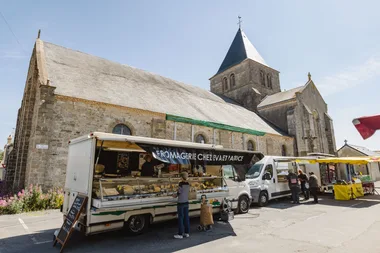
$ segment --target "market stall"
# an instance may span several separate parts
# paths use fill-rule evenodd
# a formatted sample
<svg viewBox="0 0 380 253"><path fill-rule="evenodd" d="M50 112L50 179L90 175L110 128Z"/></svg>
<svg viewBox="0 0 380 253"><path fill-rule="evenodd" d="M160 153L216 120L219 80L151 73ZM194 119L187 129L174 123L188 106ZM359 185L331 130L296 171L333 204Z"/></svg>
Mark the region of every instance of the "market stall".
<svg viewBox="0 0 380 253"><path fill-rule="evenodd" d="M336 158L322 158L311 161L311 163L318 163L322 166L327 166L329 167L334 166L336 174L336 180L333 187L335 199L340 200L348 200L353 199L364 196L364 194L374 194L374 181L371 176L371 169L375 166L371 166L371 164L378 165L379 157L338 157Z"/></svg>
<svg viewBox="0 0 380 253"><path fill-rule="evenodd" d="M232 208L238 212L248 211L250 201L249 186L244 181L246 171L251 167L255 160L263 158L263 153L250 151L225 149L221 146L209 144L201 144L134 136L126 136L95 132L70 141L65 186L65 196L62 211L67 217L77 195L85 196L88 200L85 209L78 220L79 227L86 235L119 229L126 227L129 232L136 234L141 233L152 223L176 218L177 212L177 193L181 173L186 172L189 176L188 181L190 185L189 200L189 216L199 216L202 196L206 196L207 204L211 206L214 213L220 212L223 203L227 200L232 202Z"/></svg>

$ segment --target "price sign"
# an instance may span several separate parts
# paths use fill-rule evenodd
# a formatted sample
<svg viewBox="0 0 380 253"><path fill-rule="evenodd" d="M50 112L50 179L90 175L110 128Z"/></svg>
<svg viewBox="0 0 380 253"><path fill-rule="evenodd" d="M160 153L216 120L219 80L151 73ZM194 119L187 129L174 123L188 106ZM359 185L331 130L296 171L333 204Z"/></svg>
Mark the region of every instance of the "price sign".
<svg viewBox="0 0 380 253"><path fill-rule="evenodd" d="M54 247L58 241L62 246L60 252L62 252L65 245L72 232L73 229L76 222L79 218L80 214L82 211L87 201L87 196L85 196L77 195L67 215L61 228L58 233L53 245Z"/></svg>

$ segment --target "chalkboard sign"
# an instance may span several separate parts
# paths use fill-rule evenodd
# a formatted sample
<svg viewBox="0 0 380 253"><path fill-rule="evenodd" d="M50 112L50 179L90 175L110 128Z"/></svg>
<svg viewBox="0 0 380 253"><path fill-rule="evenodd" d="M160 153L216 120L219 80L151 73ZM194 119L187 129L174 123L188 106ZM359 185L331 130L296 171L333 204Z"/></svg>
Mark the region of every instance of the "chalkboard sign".
<svg viewBox="0 0 380 253"><path fill-rule="evenodd" d="M73 202L71 207L56 238L53 246L55 246L57 241L58 242L62 244L61 253L63 250L63 248L71 233L75 224L75 223L79 218L79 216L83 209L87 201L87 196L85 196L77 195L74 201Z"/></svg>

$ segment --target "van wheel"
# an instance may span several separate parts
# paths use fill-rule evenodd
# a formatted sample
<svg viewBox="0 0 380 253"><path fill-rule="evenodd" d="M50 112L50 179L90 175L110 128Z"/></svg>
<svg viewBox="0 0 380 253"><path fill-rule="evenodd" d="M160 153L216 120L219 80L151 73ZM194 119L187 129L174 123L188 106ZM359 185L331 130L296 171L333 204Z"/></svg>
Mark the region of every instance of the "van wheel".
<svg viewBox="0 0 380 253"><path fill-rule="evenodd" d="M259 196L258 203L258 205L262 207L267 205L268 201L268 193L264 191L262 191Z"/></svg>
<svg viewBox="0 0 380 253"><path fill-rule="evenodd" d="M238 213L242 214L247 213L248 213L249 209L249 200L247 196L242 196L239 198L238 205Z"/></svg>
<svg viewBox="0 0 380 253"><path fill-rule="evenodd" d="M131 216L127 222L126 221L125 226L129 234L130 233L132 235L138 235L143 233L147 228L149 223L148 216L144 215L133 215L135 216Z"/></svg>

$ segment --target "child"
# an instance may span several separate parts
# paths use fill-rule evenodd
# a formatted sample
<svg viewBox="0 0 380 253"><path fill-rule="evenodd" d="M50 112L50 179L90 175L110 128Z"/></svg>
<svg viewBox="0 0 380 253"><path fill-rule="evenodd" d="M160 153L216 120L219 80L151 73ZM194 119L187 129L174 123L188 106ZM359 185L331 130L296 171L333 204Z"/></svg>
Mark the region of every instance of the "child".
<svg viewBox="0 0 380 253"><path fill-rule="evenodd" d="M189 237L190 222L189 219L189 194L190 186L188 182L187 181L188 177L188 173L184 172L181 175L182 180L179 184L178 193L177 191L178 201L177 205L178 219L178 223L179 227L178 234L173 236L175 237L173 238L180 239Z"/></svg>

